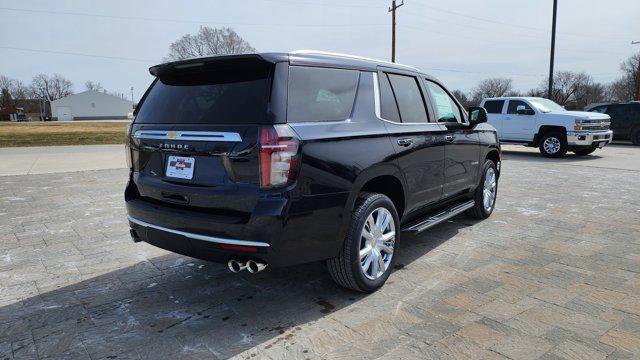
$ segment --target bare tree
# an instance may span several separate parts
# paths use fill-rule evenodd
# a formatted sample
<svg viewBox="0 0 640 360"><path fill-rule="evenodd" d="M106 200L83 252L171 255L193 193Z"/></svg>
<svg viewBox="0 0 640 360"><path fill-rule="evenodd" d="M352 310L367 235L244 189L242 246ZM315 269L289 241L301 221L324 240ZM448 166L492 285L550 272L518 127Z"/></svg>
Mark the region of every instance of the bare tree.
<svg viewBox="0 0 640 360"><path fill-rule="evenodd" d="M472 102L475 104L479 104L484 98L505 96L513 92L514 92L513 85L513 80L509 78L492 78L481 81L472 91Z"/></svg>
<svg viewBox="0 0 640 360"><path fill-rule="evenodd" d="M19 80L10 78L4 75L0 75L0 90L6 90L9 96L14 100L26 99L29 95L29 91L27 87Z"/></svg>
<svg viewBox="0 0 640 360"><path fill-rule="evenodd" d="M452 95L463 105L465 109L467 109L472 106L476 106L471 102L471 100L468 95L464 92L460 90L452 90Z"/></svg>
<svg viewBox="0 0 640 360"><path fill-rule="evenodd" d="M10 93L9 92L7 88L2 88L1 90L0 103L0 109L4 109L11 108L15 105Z"/></svg>
<svg viewBox="0 0 640 360"><path fill-rule="evenodd" d="M633 100L638 95L636 94L638 87L638 69L640 65L640 54L636 54L627 59L620 64L620 68L622 72L622 76L609 85L609 93L612 100L621 102Z"/></svg>
<svg viewBox="0 0 640 360"><path fill-rule="evenodd" d="M219 28L214 28L201 26L198 33L194 35L190 34L185 35L170 45L169 53L166 59L172 61L196 57L216 55L228 55L235 54L252 53L257 51L250 44L241 37L232 29L227 27Z"/></svg>
<svg viewBox="0 0 640 360"><path fill-rule="evenodd" d="M551 100L570 109L582 109L589 104L600 102L607 100L607 92L605 87L601 84L595 82L592 77L584 72L560 71L554 75L554 81ZM530 95L537 96L545 96L547 87L547 82L543 81L537 89L530 91Z"/></svg>
<svg viewBox="0 0 640 360"><path fill-rule="evenodd" d="M33 79L31 85L31 90L35 95L36 97L50 101L58 99L72 94L73 83L59 74L54 74L52 77L45 74L38 74Z"/></svg>
<svg viewBox="0 0 640 360"><path fill-rule="evenodd" d="M609 100L609 91L608 87L600 83L589 81L582 86L577 89L575 96L575 101L573 105L574 109L582 110L590 104L600 103Z"/></svg>
<svg viewBox="0 0 640 360"><path fill-rule="evenodd" d="M104 91L104 88L100 82L88 81L86 81L84 85L85 85L86 90L91 91L96 91L100 92Z"/></svg>

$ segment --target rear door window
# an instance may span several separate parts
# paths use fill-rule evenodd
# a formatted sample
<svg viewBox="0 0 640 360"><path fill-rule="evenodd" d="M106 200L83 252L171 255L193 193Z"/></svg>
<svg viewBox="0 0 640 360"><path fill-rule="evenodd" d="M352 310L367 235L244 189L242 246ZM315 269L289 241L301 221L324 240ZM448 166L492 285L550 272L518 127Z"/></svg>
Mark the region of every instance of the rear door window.
<svg viewBox="0 0 640 360"><path fill-rule="evenodd" d="M435 107L437 122L457 122L462 123L462 113L456 101L439 85L427 79L426 84L433 103Z"/></svg>
<svg viewBox="0 0 640 360"><path fill-rule="evenodd" d="M487 112L488 113L497 114L501 114L504 104L505 100L487 100L489 101L485 101L484 106L483 106Z"/></svg>
<svg viewBox="0 0 640 360"><path fill-rule="evenodd" d="M350 118L356 94L359 76L359 71L353 70L313 67L291 66L289 76L288 102L287 109L287 122L341 121Z"/></svg>
<svg viewBox="0 0 640 360"><path fill-rule="evenodd" d="M392 87L399 109L401 121L404 123L424 123L428 122L428 118L422 93L415 77L395 74L387 74Z"/></svg>
<svg viewBox="0 0 640 360"><path fill-rule="evenodd" d="M147 94L142 105L136 116L135 123L155 123L164 124L168 123L185 124L238 124L261 123L266 121L267 106L270 84L270 70L266 66L253 69L214 71L207 71L192 73L179 73L169 74L157 79Z"/></svg>

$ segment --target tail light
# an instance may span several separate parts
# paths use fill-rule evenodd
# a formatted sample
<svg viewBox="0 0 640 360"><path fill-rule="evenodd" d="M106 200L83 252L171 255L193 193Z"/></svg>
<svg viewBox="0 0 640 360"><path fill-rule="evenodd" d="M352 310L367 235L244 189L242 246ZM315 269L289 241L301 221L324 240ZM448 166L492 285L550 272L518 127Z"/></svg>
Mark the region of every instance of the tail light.
<svg viewBox="0 0 640 360"><path fill-rule="evenodd" d="M260 182L261 188L265 189L284 186L289 184L294 180L298 163L298 157L299 139L293 130L287 125L274 125L261 127L260 142Z"/></svg>
<svg viewBox="0 0 640 360"><path fill-rule="evenodd" d="M125 156L127 167L132 170L133 166L132 155L130 147L130 137L133 124L131 123L126 127L125 132Z"/></svg>

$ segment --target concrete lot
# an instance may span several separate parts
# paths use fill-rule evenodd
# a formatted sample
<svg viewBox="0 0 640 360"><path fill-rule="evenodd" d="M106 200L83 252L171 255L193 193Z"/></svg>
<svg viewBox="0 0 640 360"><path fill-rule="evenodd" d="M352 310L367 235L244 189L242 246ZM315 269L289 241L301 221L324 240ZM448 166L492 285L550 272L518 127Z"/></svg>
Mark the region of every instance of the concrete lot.
<svg viewBox="0 0 640 360"><path fill-rule="evenodd" d="M320 263L268 271L256 276L229 274L223 266L172 254L145 244L134 244L129 240L122 197L126 171L122 169L0 177L0 358L76 358L80 359L163 358L205 359L218 358L384 358L395 359L452 358L573 359L640 358L640 147L611 146L589 157L549 160L521 147L506 147L496 212L482 223L459 217L418 237L403 237L396 270L382 290L367 296L336 287Z"/></svg>

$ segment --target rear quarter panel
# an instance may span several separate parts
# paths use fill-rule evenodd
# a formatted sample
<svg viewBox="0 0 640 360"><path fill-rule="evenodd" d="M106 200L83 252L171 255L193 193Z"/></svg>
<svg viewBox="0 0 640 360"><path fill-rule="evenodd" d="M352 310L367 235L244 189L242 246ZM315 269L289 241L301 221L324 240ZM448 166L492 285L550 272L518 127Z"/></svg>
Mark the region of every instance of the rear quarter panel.
<svg viewBox="0 0 640 360"><path fill-rule="evenodd" d="M304 239L305 245L315 249L326 258L337 255L350 221L350 215L359 190L366 180L379 175L397 174L399 170L396 164L395 153L383 123L376 118L374 109L373 76L371 72L361 72L355 104L350 118L343 121L325 122L289 123L301 140L301 165L296 187L292 194L292 201L286 226L296 230L290 234L285 233L285 241L292 245L300 239Z"/></svg>

